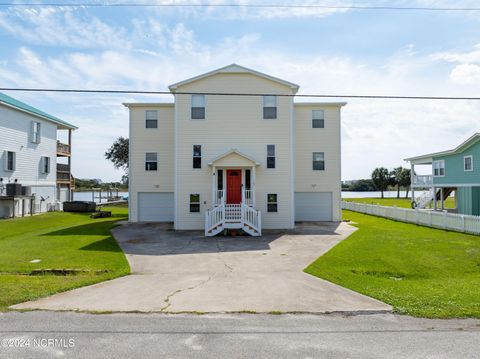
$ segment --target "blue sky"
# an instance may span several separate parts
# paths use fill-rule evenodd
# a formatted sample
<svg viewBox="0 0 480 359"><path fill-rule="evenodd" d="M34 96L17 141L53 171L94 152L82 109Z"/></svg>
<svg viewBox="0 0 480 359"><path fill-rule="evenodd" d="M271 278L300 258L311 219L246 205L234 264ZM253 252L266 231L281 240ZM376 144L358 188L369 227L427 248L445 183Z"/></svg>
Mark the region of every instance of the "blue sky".
<svg viewBox="0 0 480 359"><path fill-rule="evenodd" d="M0 87L42 87L165 90L169 84L232 63L237 63L302 85L299 93L317 93L480 96L480 12L429 12L302 9L188 8L90 8L80 7L8 8L0 8ZM402 159L408 156L454 147L479 129L480 104L470 101L441 102L437 101L350 100L343 112L342 125L342 179L369 177L372 167L405 165ZM128 136L128 113L121 103L127 101L169 101L169 96L49 94L9 92L8 94L75 124L80 128L74 135L75 156L72 164L76 177L117 180L122 176L103 157L103 153L118 135ZM331 1L326 3L337 4L419 6L476 6L476 1L437 1L433 0L373 1Z"/></svg>

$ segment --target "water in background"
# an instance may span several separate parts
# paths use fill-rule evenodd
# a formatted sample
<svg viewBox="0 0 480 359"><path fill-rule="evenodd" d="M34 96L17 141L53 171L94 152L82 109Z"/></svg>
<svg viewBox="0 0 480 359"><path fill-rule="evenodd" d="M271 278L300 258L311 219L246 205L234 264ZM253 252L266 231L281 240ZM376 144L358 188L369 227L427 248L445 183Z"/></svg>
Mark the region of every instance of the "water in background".
<svg viewBox="0 0 480 359"><path fill-rule="evenodd" d="M381 191L369 192L359 192L341 191L342 198L381 198ZM83 201L92 201L92 192L74 192L74 200ZM397 194L397 191L384 191L384 198L396 198ZM400 191L400 197L405 199L405 191ZM124 197L122 196L128 195L128 192L119 192L119 196ZM102 197L106 196L107 193L102 191ZM99 202L99 198L95 198L95 202ZM102 198L102 202L106 202L106 198ZM98 197L98 191L95 195ZM410 198L410 191L409 196Z"/></svg>
<svg viewBox="0 0 480 359"><path fill-rule="evenodd" d="M92 192L74 192L74 197L73 195L75 201L92 201ZM102 191L102 197L101 202L106 202L107 200L107 193L106 191ZM98 203L101 201L98 197L99 195L99 191L95 192L95 197L97 197L93 200ZM128 195L128 192L118 192L118 195L121 197ZM116 195L116 192L113 194Z"/></svg>

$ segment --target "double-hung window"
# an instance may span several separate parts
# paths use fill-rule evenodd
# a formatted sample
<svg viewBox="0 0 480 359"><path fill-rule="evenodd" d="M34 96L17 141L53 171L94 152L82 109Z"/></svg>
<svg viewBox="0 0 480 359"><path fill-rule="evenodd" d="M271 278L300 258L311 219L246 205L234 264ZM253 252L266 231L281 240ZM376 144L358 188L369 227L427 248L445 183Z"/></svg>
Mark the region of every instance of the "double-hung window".
<svg viewBox="0 0 480 359"><path fill-rule="evenodd" d="M324 111L322 110L312 110L312 128L324 128Z"/></svg>
<svg viewBox="0 0 480 359"><path fill-rule="evenodd" d="M313 170L317 171L321 171L325 170L325 157L324 152L313 152Z"/></svg>
<svg viewBox="0 0 480 359"><path fill-rule="evenodd" d="M11 151L5 151L4 154L4 167L5 171L14 171L15 169L15 159L16 155L15 152Z"/></svg>
<svg viewBox="0 0 480 359"><path fill-rule="evenodd" d="M200 194L190 194L190 212L192 213L196 213L200 212Z"/></svg>
<svg viewBox="0 0 480 359"><path fill-rule="evenodd" d="M50 173L50 157L46 157L46 156L41 158L41 169L43 174L47 174Z"/></svg>
<svg viewBox="0 0 480 359"><path fill-rule="evenodd" d="M158 111L156 110L146 110L145 115L145 127L148 128L158 128Z"/></svg>
<svg viewBox="0 0 480 359"><path fill-rule="evenodd" d="M201 168L201 145L193 145L193 168Z"/></svg>
<svg viewBox="0 0 480 359"><path fill-rule="evenodd" d="M38 144L40 143L41 135L41 126L40 122L36 122L34 121L32 122L31 135L31 142L34 143Z"/></svg>
<svg viewBox="0 0 480 359"><path fill-rule="evenodd" d="M148 171L157 171L158 164L157 161L157 152L147 152L145 156L145 170Z"/></svg>
<svg viewBox="0 0 480 359"><path fill-rule="evenodd" d="M271 193L267 194L267 212L278 212L278 205L277 198L277 194L274 194Z"/></svg>
<svg viewBox="0 0 480 359"><path fill-rule="evenodd" d="M469 172L469 171L473 171L473 156L469 155L471 156L465 156L464 159L464 171Z"/></svg>
<svg viewBox="0 0 480 359"><path fill-rule="evenodd" d="M436 160L438 161L433 161L433 165L432 163L433 169L433 173L434 177L441 177L445 175L445 164L444 160Z"/></svg>
<svg viewBox="0 0 480 359"><path fill-rule="evenodd" d="M276 96L268 95L264 96L263 97L263 118L266 119L277 119L277 100Z"/></svg>
<svg viewBox="0 0 480 359"><path fill-rule="evenodd" d="M275 168L276 166L276 162L275 145L267 145L267 168Z"/></svg>
<svg viewBox="0 0 480 359"><path fill-rule="evenodd" d="M202 95L196 94L191 96L191 119L205 119L205 95Z"/></svg>

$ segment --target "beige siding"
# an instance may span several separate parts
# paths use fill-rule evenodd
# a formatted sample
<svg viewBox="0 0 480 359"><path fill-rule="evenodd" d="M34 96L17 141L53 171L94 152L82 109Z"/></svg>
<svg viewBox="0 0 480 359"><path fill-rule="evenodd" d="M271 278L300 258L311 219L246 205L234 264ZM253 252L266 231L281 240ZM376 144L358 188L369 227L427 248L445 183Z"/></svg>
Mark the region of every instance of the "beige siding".
<svg viewBox="0 0 480 359"><path fill-rule="evenodd" d="M341 220L340 198L341 196L341 162L340 139L340 106L335 106L295 104L296 141L295 164L295 192L332 192L333 203L332 206L332 217L335 222ZM325 171L313 171L312 166L312 152L325 152ZM312 128L312 110L324 110L325 128Z"/></svg>
<svg viewBox="0 0 480 359"><path fill-rule="evenodd" d="M208 163L218 156L234 148L261 163L256 169L256 208L262 212L262 228L290 228L293 224L292 202L293 193L291 173L291 131L292 99L288 97L277 97L277 120L263 120L263 98L258 96L206 96L206 120L190 120L190 95L176 95L177 117L176 143L177 149L177 175L176 229L204 229L204 212L212 207L212 170ZM219 74L179 87L177 91L202 92L271 93L290 94L292 90L286 86L248 74ZM266 193L278 193L279 213L266 213ZM266 158L267 144L276 144L276 169L266 169ZM202 169L192 169L192 153L194 144L202 145ZM199 193L201 197L201 213L189 213L189 197L190 193Z"/></svg>
<svg viewBox="0 0 480 359"><path fill-rule="evenodd" d="M130 168L129 221L138 221L138 192L174 192L174 155L173 151L174 145L174 107L172 103L171 105L144 105L146 106L135 105L130 107ZM157 152L158 167L158 171L145 171L145 152ZM146 110L158 110L158 128L154 129L145 127L145 114Z"/></svg>

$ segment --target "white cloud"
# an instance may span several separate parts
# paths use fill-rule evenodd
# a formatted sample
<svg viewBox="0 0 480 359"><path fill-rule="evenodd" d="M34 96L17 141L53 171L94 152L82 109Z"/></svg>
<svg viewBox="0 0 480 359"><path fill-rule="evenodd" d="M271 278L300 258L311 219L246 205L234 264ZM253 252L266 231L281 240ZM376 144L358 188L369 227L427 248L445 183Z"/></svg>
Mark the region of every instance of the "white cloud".
<svg viewBox="0 0 480 359"><path fill-rule="evenodd" d="M465 52L420 56L412 43L388 57L382 67L343 56L304 55L280 51L265 45L258 33L246 34L239 39L221 38L217 43L206 45L185 25L181 24L168 28L156 19L134 20L137 26L133 36L139 39L145 35L142 31L143 24L148 24L150 36L126 49L111 48L95 51L76 51L55 55L42 55L28 47L21 47L18 51L17 59L0 65L0 82L5 85L40 87L163 90L170 84L233 62L300 84L302 93L449 95L454 92L459 95L471 95L471 87L463 87L449 81L455 71L444 67L445 63L457 66L456 78L465 80L478 76L477 65L459 67L465 59L471 61L477 48ZM391 167L406 164L401 160L409 156L453 147L479 128L478 123L479 103L464 101L350 100L343 112L342 127L344 132L343 153L343 178L350 179L369 176L372 168L380 165ZM73 139L77 154L73 162L75 174L81 177L101 177L105 179L120 179L121 173L113 171L111 165L103 159L103 154L115 137L128 134L128 114L120 102L129 101L165 101L172 98L161 96L42 94L21 94L20 98L80 126Z"/></svg>
<svg viewBox="0 0 480 359"><path fill-rule="evenodd" d="M480 65L472 64L462 64L455 66L450 75L451 80L454 82L461 85L478 85L480 82Z"/></svg>
<svg viewBox="0 0 480 359"><path fill-rule="evenodd" d="M51 46L60 46L80 48L129 48L131 44L126 38L127 32L126 28L109 25L98 18L94 16L82 15L82 10L77 8L47 7L39 8L16 8L0 12L0 28L12 34L17 38L30 43L35 44Z"/></svg>

